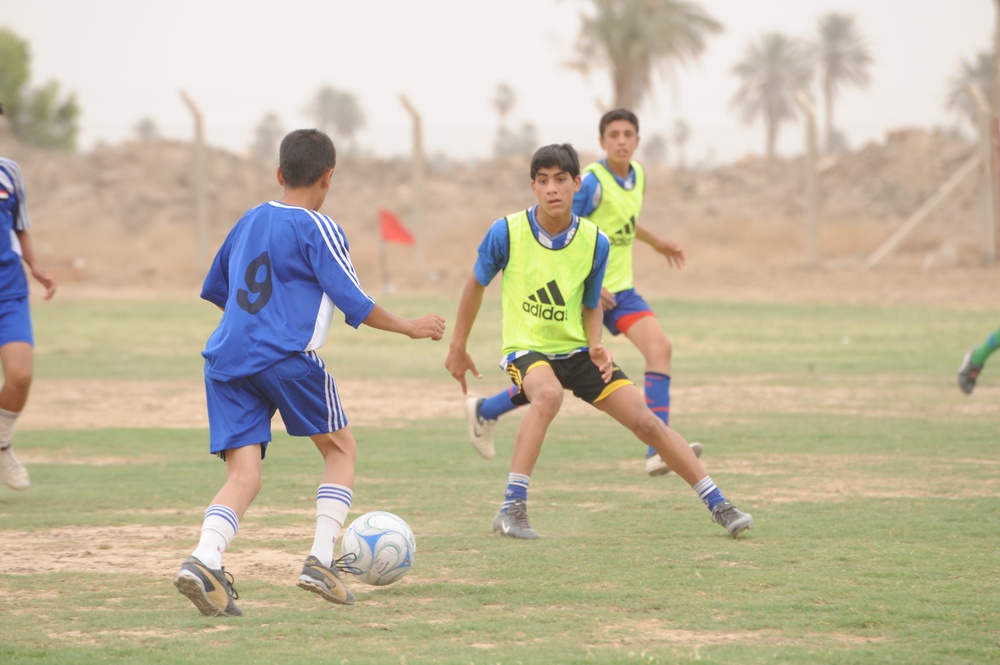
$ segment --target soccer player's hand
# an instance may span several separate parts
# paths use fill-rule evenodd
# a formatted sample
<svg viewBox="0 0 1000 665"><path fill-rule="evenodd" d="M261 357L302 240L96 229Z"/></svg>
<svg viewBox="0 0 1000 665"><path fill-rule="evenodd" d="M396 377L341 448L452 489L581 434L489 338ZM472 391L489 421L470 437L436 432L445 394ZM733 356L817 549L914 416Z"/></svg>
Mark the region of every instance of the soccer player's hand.
<svg viewBox="0 0 1000 665"><path fill-rule="evenodd" d="M471 371L475 378L482 379L483 375L478 371L472 358L468 352L463 348L458 348L450 347L445 362L445 367L460 384L462 388L463 394L468 394L466 378L466 372Z"/></svg>
<svg viewBox="0 0 1000 665"><path fill-rule="evenodd" d="M445 319L438 315L432 313L421 318L412 320L414 327L413 331L409 336L414 339L430 338L435 341L442 339L445 329Z"/></svg>
<svg viewBox="0 0 1000 665"><path fill-rule="evenodd" d="M45 287L46 291L44 298L46 300L52 299L57 289L57 285L55 280L48 271L41 267L38 266L31 269L32 276Z"/></svg>
<svg viewBox="0 0 1000 665"><path fill-rule="evenodd" d="M589 353L591 361L596 365L601 372L603 382L607 384L610 380L614 371L614 366L611 351L601 344L597 344L589 347Z"/></svg>
<svg viewBox="0 0 1000 665"><path fill-rule="evenodd" d="M602 310L612 310L616 305L616 300L613 294L605 288L602 287L600 297L600 303Z"/></svg>
<svg viewBox="0 0 1000 665"><path fill-rule="evenodd" d="M677 243L668 240L664 240L656 245L655 250L666 258L668 264L672 267L680 269L684 266L686 259L683 249Z"/></svg>

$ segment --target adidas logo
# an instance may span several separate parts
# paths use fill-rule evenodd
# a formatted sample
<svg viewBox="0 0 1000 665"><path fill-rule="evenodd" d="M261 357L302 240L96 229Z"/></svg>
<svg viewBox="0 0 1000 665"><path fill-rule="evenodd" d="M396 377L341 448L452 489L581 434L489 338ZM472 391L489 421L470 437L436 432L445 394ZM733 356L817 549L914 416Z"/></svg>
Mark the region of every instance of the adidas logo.
<svg viewBox="0 0 1000 665"><path fill-rule="evenodd" d="M522 303L522 308L524 312L544 320L565 321L566 317L565 302L556 282L552 280L543 287L538 289L535 294L528 296L527 300Z"/></svg>
<svg viewBox="0 0 1000 665"><path fill-rule="evenodd" d="M634 236L636 231L636 224L633 217L626 226L619 230L609 237L609 240L612 246L621 247L627 247L632 245Z"/></svg>

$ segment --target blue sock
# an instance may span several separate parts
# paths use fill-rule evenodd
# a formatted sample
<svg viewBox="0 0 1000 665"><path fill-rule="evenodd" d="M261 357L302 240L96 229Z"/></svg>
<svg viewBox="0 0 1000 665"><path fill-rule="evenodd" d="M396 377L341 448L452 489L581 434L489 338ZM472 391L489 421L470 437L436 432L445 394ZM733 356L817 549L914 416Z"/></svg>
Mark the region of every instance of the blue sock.
<svg viewBox="0 0 1000 665"><path fill-rule="evenodd" d="M644 385L645 389L645 400L647 405L659 419L669 426L670 406L670 392L671 376L655 372L646 372ZM649 446L646 456L647 458L657 454L654 448Z"/></svg>
<svg viewBox="0 0 1000 665"><path fill-rule="evenodd" d="M510 388L485 399L479 407L479 416L486 420L495 420L504 414L515 409L519 404L515 402L515 397L521 393L516 385Z"/></svg>
<svg viewBox="0 0 1000 665"><path fill-rule="evenodd" d="M712 510L719 504L726 500L725 497L709 476L707 476L696 483L692 488L698 495L708 508Z"/></svg>
<svg viewBox="0 0 1000 665"><path fill-rule="evenodd" d="M509 507L515 500L520 499L527 502L528 486L530 482L530 477L526 475L510 472L508 479L508 484L505 492L504 501L501 509L501 513L505 513Z"/></svg>

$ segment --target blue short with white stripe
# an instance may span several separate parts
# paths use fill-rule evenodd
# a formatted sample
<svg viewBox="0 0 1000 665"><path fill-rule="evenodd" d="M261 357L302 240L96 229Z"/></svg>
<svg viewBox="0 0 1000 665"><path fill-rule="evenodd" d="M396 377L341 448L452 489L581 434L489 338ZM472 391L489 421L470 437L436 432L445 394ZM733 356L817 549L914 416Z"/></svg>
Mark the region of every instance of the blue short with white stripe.
<svg viewBox="0 0 1000 665"><path fill-rule="evenodd" d="M348 424L333 377L326 371L322 359L314 352L294 354L269 368L249 377L224 382L205 377L210 435L210 451L214 454L249 445L261 444L262 458L271 438L271 419L276 410L280 413L287 432L293 436L309 436L340 430Z"/></svg>
<svg viewBox="0 0 1000 665"><path fill-rule="evenodd" d="M13 342L25 342L33 346L33 332L28 300L27 296L19 298L0 300L0 346Z"/></svg>

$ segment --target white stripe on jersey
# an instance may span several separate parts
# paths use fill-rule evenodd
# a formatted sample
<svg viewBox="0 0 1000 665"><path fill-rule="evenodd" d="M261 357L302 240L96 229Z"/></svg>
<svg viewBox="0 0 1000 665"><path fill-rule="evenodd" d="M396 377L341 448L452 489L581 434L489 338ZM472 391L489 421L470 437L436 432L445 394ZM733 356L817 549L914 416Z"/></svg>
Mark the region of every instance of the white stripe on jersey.
<svg viewBox="0 0 1000 665"><path fill-rule="evenodd" d="M350 278L359 291L363 291L352 264L345 246L345 236L336 223L326 215L302 208L310 217L316 225L331 254L340 266L344 274Z"/></svg>
<svg viewBox="0 0 1000 665"><path fill-rule="evenodd" d="M13 231L21 231L29 229L31 225L26 206L26 187L21 170L16 162L4 157L0 157L0 186L16 196L18 200L18 208L13 227ZM18 242L16 251L20 255L20 247Z"/></svg>
<svg viewBox="0 0 1000 665"><path fill-rule="evenodd" d="M358 279L346 248L346 236L337 224L329 217L320 213L297 206L292 206L275 201L269 201L270 205L287 209L299 209L307 213L317 226L323 239L331 254L340 266L344 274L350 278L359 291L364 292Z"/></svg>
<svg viewBox="0 0 1000 665"><path fill-rule="evenodd" d="M325 343L329 332L333 314L335 308L332 301L326 293L323 294L316 317L313 333L304 351L309 352L322 347Z"/></svg>

